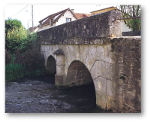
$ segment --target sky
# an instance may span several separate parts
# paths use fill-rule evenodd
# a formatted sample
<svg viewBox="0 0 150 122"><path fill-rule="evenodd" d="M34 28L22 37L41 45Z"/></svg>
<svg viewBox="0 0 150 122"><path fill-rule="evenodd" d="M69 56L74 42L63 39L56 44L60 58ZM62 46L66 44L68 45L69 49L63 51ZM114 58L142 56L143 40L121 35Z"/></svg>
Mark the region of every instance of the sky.
<svg viewBox="0 0 150 122"><path fill-rule="evenodd" d="M33 18L34 26L36 26L38 25L40 20L46 17L51 14L58 12L67 8L74 9L74 12L77 13L91 13L89 12L93 11L109 7L113 6L117 6L115 5L102 5L98 4L86 5L81 4L73 5L75 4L65 5L58 5L54 4L56 5L33 5ZM9 18L16 19L21 21L23 25L26 29L32 26L32 9L31 4L28 5L26 4L22 5L6 5L5 8L5 20Z"/></svg>

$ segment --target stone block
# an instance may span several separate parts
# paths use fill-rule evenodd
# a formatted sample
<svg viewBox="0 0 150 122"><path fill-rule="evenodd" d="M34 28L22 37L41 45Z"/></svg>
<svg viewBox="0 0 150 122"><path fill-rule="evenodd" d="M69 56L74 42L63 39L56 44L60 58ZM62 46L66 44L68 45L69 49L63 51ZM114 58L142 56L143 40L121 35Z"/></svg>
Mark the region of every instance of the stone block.
<svg viewBox="0 0 150 122"><path fill-rule="evenodd" d="M86 60L85 65L86 65L88 69L92 69L91 68L94 63L96 59L96 55L94 54L96 54L97 46L96 45L92 45L88 47L89 51L88 49L88 55L87 53L86 58L85 62Z"/></svg>
<svg viewBox="0 0 150 122"><path fill-rule="evenodd" d="M114 68L114 64L106 62L105 61L105 65L103 66L105 66L104 71L104 75L103 75L106 79L113 80L113 76L115 75Z"/></svg>
<svg viewBox="0 0 150 122"><path fill-rule="evenodd" d="M97 92L96 90L96 105L103 109L106 109L107 107L107 95L100 92Z"/></svg>
<svg viewBox="0 0 150 122"><path fill-rule="evenodd" d="M107 62L101 61L96 61L94 65L91 69L91 74L93 79L97 78L98 77L102 77L112 80L112 79L114 75L113 64Z"/></svg>
<svg viewBox="0 0 150 122"><path fill-rule="evenodd" d="M97 46L96 55L96 60L104 60L104 50L103 46Z"/></svg>
<svg viewBox="0 0 150 122"><path fill-rule="evenodd" d="M136 96L136 89L134 88L129 88L131 89L127 89L126 91L123 91L123 95L124 103L125 104L129 105L131 108L135 108Z"/></svg>
<svg viewBox="0 0 150 122"><path fill-rule="evenodd" d="M60 76L64 75L66 73L64 72L65 66L61 65L60 65L56 65L56 74Z"/></svg>
<svg viewBox="0 0 150 122"><path fill-rule="evenodd" d="M115 112L119 110L119 105L117 101L113 98L109 96L108 95L107 104L107 110L111 110Z"/></svg>
<svg viewBox="0 0 150 122"><path fill-rule="evenodd" d="M94 65L91 69L91 74L93 79L97 78L98 77L106 77L104 76L106 72L105 62L103 61L96 61Z"/></svg>
<svg viewBox="0 0 150 122"><path fill-rule="evenodd" d="M61 76L55 75L55 86L61 87L62 85L63 87L63 76Z"/></svg>
<svg viewBox="0 0 150 122"><path fill-rule="evenodd" d="M121 110L123 113L134 113L134 108L133 108L130 106L124 103L123 104Z"/></svg>
<svg viewBox="0 0 150 122"><path fill-rule="evenodd" d="M94 80L95 90L98 92L105 93L106 95L106 87L107 83L106 85L106 79L101 77L98 77L98 78Z"/></svg>
<svg viewBox="0 0 150 122"><path fill-rule="evenodd" d="M112 49L111 44L106 44L108 45L103 46L104 50L104 59L103 60L110 63L113 63L113 61L110 55L111 55Z"/></svg>
<svg viewBox="0 0 150 122"><path fill-rule="evenodd" d="M134 77L135 77L139 79L141 78L141 69L137 69L133 68L135 69L131 69L131 76Z"/></svg>
<svg viewBox="0 0 150 122"><path fill-rule="evenodd" d="M121 95L122 97L123 93L123 88L121 87L117 87L116 93L117 95Z"/></svg>
<svg viewBox="0 0 150 122"><path fill-rule="evenodd" d="M113 98L115 99L115 91L117 90L114 82L110 80L107 80L107 95L108 95Z"/></svg>
<svg viewBox="0 0 150 122"><path fill-rule="evenodd" d="M136 69L141 69L141 59L138 59L138 62L137 59L135 59L131 58L130 67Z"/></svg>

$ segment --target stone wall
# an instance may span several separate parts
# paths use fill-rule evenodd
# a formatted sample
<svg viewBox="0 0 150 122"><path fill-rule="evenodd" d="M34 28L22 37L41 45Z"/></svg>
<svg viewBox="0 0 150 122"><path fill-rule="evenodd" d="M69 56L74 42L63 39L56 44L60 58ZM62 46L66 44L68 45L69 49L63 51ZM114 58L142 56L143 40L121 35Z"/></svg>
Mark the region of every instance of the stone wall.
<svg viewBox="0 0 150 122"><path fill-rule="evenodd" d="M115 96L117 101L120 101L116 104L119 104L120 111L125 112L139 112L141 109L141 38L137 38L131 37L133 38L115 39L114 38L114 42L112 46L114 51L114 60L116 61L115 66L115 75L114 79L117 79L114 81L118 81L116 83L116 92ZM111 102L114 100L111 100L110 105L112 105Z"/></svg>
<svg viewBox="0 0 150 122"><path fill-rule="evenodd" d="M117 20L115 20L121 18L121 14L119 10L113 10L111 11L97 15L82 19L74 21L57 26L49 29L38 32L39 38L39 39L41 42L41 44L66 44L66 41L68 41L71 39L85 38L98 37L109 37L112 35L116 36L117 37L122 35L121 28L121 22Z"/></svg>

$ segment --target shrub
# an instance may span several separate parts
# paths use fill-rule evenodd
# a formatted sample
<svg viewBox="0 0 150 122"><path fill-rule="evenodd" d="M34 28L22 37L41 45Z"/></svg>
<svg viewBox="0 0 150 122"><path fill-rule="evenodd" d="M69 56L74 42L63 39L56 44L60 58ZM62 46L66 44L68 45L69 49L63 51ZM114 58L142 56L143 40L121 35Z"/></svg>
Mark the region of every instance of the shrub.
<svg viewBox="0 0 150 122"><path fill-rule="evenodd" d="M5 60L6 64L10 63L11 61L12 56L8 50L6 48L5 50Z"/></svg>
<svg viewBox="0 0 150 122"><path fill-rule="evenodd" d="M26 67L25 72L26 75L31 76L37 76L44 75L45 73L44 59L43 55L39 52L34 51L30 50L29 50L25 52L23 58L24 59L23 62L24 63Z"/></svg>
<svg viewBox="0 0 150 122"><path fill-rule="evenodd" d="M27 51L25 50L34 49L38 49L39 51L39 45L37 41L36 42L37 38L37 34L36 33L30 34L28 34L28 32L23 26L20 21L16 20L8 19L9 20L5 20L5 45L7 50L11 51L12 55L16 50L19 50L23 52Z"/></svg>
<svg viewBox="0 0 150 122"><path fill-rule="evenodd" d="M7 37L6 41L7 39L7 48L13 52L18 49L21 49L21 45L25 44L24 43L24 41L23 41L26 37L27 39L27 34L25 29L22 27L18 28L20 29L15 29L8 31L7 35L6 39Z"/></svg>
<svg viewBox="0 0 150 122"><path fill-rule="evenodd" d="M9 54L10 55L11 61L7 62L9 63L6 63L5 68L5 75L6 81L10 81L22 78L25 76L31 77L32 76L41 76L45 75L44 56L43 58L43 55L39 52L37 52L32 50L28 50L24 53L20 53L22 52L18 50L18 51L14 52L16 53L12 55L7 53L6 52L7 56L6 56L7 58Z"/></svg>
<svg viewBox="0 0 150 122"><path fill-rule="evenodd" d="M40 76L45 74L45 70L44 61L43 55L41 55L40 50L40 44L37 40L37 35L36 33L30 34L28 34L26 30L22 25L20 21L16 20L8 19L9 20L5 20L5 38L6 50L5 54L6 64L5 69L6 67L6 81L13 80L14 80L21 77L25 75L30 77L31 76ZM19 72L20 69L20 71L21 74L18 74L15 72ZM23 72L23 75L20 75L22 74ZM8 50L10 51L7 51Z"/></svg>
<svg viewBox="0 0 150 122"><path fill-rule="evenodd" d="M25 65L20 64L16 64L11 62L12 63L6 64L5 69L5 80L8 81L16 80L24 77L24 75Z"/></svg>
<svg viewBox="0 0 150 122"><path fill-rule="evenodd" d="M10 30L17 29L21 27L22 25L22 24L19 20L15 19L14 20L10 18L7 20L5 20L5 33L6 33Z"/></svg>

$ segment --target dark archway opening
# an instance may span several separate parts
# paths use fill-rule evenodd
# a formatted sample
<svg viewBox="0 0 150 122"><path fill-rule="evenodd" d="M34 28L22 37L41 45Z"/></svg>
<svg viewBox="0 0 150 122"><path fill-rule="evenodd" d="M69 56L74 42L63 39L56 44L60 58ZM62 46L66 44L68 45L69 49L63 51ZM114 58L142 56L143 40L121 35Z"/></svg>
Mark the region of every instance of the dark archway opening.
<svg viewBox="0 0 150 122"><path fill-rule="evenodd" d="M79 107L78 108L80 112L91 112L95 110L96 106L96 99L94 83L92 78L91 74L88 69L81 61L77 60L74 60L70 65L68 69L67 78L67 80L66 80L70 88L71 89L67 89L63 91L65 92L66 90L66 93L71 95L75 98L73 99L69 100L71 101L74 101L74 104Z"/></svg>
<svg viewBox="0 0 150 122"><path fill-rule="evenodd" d="M46 71L46 75L49 76L54 76L56 73L56 61L53 56L49 56L47 60Z"/></svg>
<svg viewBox="0 0 150 122"><path fill-rule="evenodd" d="M68 69L67 78L67 82L69 86L69 87L76 86L81 86L86 85L93 84L93 80L92 79L91 74L87 68L81 61L76 60L74 61L70 64L70 65Z"/></svg>

